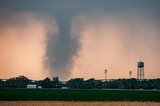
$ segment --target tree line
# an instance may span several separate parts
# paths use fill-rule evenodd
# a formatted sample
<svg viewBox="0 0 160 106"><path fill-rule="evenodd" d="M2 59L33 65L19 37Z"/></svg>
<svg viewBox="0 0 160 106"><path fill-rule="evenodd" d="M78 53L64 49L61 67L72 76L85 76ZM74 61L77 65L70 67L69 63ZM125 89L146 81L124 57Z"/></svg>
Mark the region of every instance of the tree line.
<svg viewBox="0 0 160 106"><path fill-rule="evenodd" d="M107 81L105 81L97 80L93 78L86 80L85 80L82 78L77 78L71 79L64 83L57 78L59 77L55 77L51 79L47 77L48 78L42 79L44 80L33 81L24 76L18 76L20 77L11 78L4 81L0 79L0 88L26 88L28 84L36 84L37 86L41 86L43 88L49 88L58 89L66 87L66 88L71 89L155 89L160 90L160 78L156 79L149 79L139 80L134 78L128 79L118 79Z"/></svg>

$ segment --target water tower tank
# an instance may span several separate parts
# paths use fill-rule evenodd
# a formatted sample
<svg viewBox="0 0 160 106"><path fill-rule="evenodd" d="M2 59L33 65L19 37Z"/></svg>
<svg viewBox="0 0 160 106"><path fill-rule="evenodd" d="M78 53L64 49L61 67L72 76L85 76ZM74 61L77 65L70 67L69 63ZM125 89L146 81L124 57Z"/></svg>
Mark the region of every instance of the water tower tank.
<svg viewBox="0 0 160 106"><path fill-rule="evenodd" d="M139 63L138 61L138 67L142 68L143 66L144 68L144 62L140 61Z"/></svg>

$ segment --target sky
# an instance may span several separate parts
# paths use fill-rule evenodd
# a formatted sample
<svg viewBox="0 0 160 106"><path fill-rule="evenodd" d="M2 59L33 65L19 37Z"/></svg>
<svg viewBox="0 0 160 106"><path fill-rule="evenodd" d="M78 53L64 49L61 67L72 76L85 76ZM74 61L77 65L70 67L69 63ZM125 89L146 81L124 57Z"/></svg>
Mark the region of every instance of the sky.
<svg viewBox="0 0 160 106"><path fill-rule="evenodd" d="M129 71L132 71L132 77L137 78L137 62L141 60L144 61L145 78L159 78L160 76L160 23L160 0L16 0L12 1L8 0L1 0L0 3L0 79L4 79L23 75L31 79L37 80L38 79L44 79L46 76L51 78L57 76L62 80L67 80L73 78L82 78L87 79L91 78L100 79L104 79L104 70L107 69L107 78L111 79L114 78L129 78Z"/></svg>

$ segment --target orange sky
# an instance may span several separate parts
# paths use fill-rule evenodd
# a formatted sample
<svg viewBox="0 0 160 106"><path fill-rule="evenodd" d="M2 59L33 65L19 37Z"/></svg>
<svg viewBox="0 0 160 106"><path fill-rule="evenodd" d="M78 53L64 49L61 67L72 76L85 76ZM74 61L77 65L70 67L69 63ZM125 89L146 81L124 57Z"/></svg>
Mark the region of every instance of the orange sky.
<svg viewBox="0 0 160 106"><path fill-rule="evenodd" d="M160 32L159 27L153 20L148 19L144 19L145 16L140 14L129 14L124 16L123 14L111 14L107 12L101 11L96 12L86 13L77 16L72 20L71 27L71 39L79 38L80 44L81 45L78 51L78 55L73 56L73 68L70 70L71 74L67 79L78 77L82 77L86 79L90 78L103 79L104 77L104 70L107 69L108 71L107 78L129 78L129 71L132 71L133 75L132 77L136 77L137 67L137 63L140 59L140 56L145 63L145 78L156 78L160 77L160 57L159 55L160 51L159 36ZM20 75L24 75L32 79L42 79L48 76L57 76L55 75L50 75L48 68L44 66L44 59L46 59L46 45L47 47L46 38L46 34L48 31L53 33L53 37L58 31L58 27L56 24L56 20L46 16L43 14L37 16L29 12L22 12L20 13L13 13L11 18L6 19L2 19L4 24L0 26L0 78L6 78L15 77ZM41 17L46 17L44 18L38 18ZM53 20L53 22L50 21ZM64 53L65 56L65 50Z"/></svg>
<svg viewBox="0 0 160 106"><path fill-rule="evenodd" d="M111 14L99 11L99 12L88 13L78 16L73 23L74 24L72 30L74 36L72 36L74 39L75 34L80 28L81 30L78 36L82 36L80 40L82 45L81 49L79 51L78 56L74 58L75 61L73 70L72 71L72 77L76 77L91 78L91 77L99 79L104 78L104 70L107 69L108 71L107 78L129 78L129 71L132 71L133 74L132 77L136 77L137 71L137 63L141 58L145 63L145 78L158 78L160 75L160 71L159 73L160 68L159 43L159 26L153 21L144 18L145 16L138 14L130 14L123 16L123 14Z"/></svg>
<svg viewBox="0 0 160 106"><path fill-rule="evenodd" d="M20 12L18 13L12 13L10 17L6 19L1 19L2 22L3 20L3 25L0 26L0 74L0 78L7 78L16 77L20 75L24 75L30 78L35 79L40 79L44 78L48 76L48 72L46 68L44 68L44 60L46 52L46 41L45 43L46 38L46 34L50 26L52 26L52 32L54 32L54 27L53 22L50 21L49 18L45 19L47 17L40 16L43 18L38 18L38 16L33 14L32 12ZM49 21L50 23L46 22ZM48 28L48 29L45 28L49 27Z"/></svg>

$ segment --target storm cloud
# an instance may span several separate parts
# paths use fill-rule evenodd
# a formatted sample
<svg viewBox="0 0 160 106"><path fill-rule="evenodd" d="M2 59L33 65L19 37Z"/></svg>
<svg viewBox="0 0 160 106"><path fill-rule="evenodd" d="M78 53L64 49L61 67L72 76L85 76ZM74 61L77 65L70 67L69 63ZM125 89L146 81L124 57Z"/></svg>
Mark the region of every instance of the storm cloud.
<svg viewBox="0 0 160 106"><path fill-rule="evenodd" d="M38 72L36 70L39 70L39 76L50 76L50 77L57 76L64 80L75 77L83 77L88 78L92 77L99 78L103 78L103 70L106 68L113 71L110 72L110 78L125 77L126 79L129 70L133 70L136 75L136 62L139 61L141 55L146 64L145 69L148 70L152 70L152 75L147 70L146 75L149 77L158 77L159 75L158 71L160 68L157 64L153 64L153 67L150 66L152 63L159 63L160 59L159 58L160 49L159 51L159 40L160 14L160 1L156 0L155 1L151 0L123 0L119 1L113 0L103 0L99 1L95 0L83 0L79 1L71 0L61 0L63 1L55 0L52 1L48 0L39 0L35 1L29 0L19 0L11 1L5 0L0 2L1 12L0 21L4 21L5 24L9 24L7 28L1 25L1 35L10 36L3 33L11 32L9 26L17 27L15 31L22 32L24 31L30 35L29 41L33 43L32 46L28 48L26 47L21 47L29 49L24 52L24 53L29 54L30 53L25 52L31 49L34 56L40 59L34 59L41 63L33 66L40 67L44 67L36 69L30 66L29 70L35 70L34 72ZM10 66L10 71L8 72L14 73L14 76L21 73L11 70L17 70ZM3 11L4 8L15 12L14 14L7 11ZM22 39L20 45L25 45L25 39ZM21 39L17 36L24 34L18 33L14 39ZM13 76L13 74L11 75L4 74L1 76ZM5 42L9 41L1 38L1 41ZM18 24L23 28L23 30L19 29ZM40 51L34 51L38 48L40 48ZM1 50L4 51L4 46L2 46ZM12 63L10 58L4 60L8 60ZM15 67L22 66L21 63ZM32 63L37 63L30 60L28 60ZM0 67L0 71L5 69ZM20 50L15 48L13 51ZM38 33L39 37L35 38ZM30 48L35 46L36 49ZM30 11L29 15L26 11ZM37 76L36 73L32 76ZM35 55L40 53L42 55ZM29 76L26 72L24 74ZM33 31L27 31L31 29ZM33 44L36 42L38 42L37 44ZM40 77L34 77L39 79ZM30 26L26 28L27 25ZM2 74L4 71L1 71ZM23 13L23 15L19 14ZM31 34L33 38L32 40Z"/></svg>

